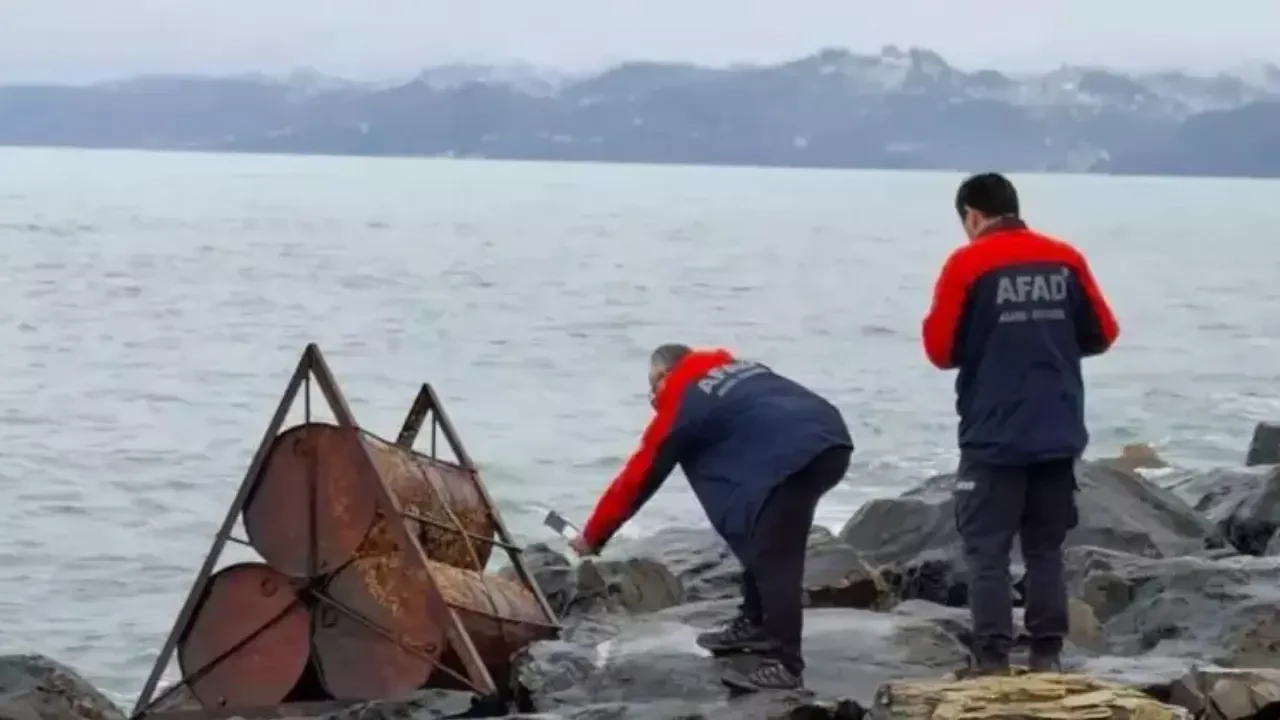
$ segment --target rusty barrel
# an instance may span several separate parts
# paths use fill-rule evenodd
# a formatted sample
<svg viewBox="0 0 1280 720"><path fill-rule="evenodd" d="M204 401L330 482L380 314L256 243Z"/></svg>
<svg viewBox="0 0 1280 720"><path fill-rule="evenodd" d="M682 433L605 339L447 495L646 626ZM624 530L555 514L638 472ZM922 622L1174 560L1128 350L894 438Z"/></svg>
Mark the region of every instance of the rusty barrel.
<svg viewBox="0 0 1280 720"><path fill-rule="evenodd" d="M453 529L458 526L477 538L493 539L497 527L474 472L400 448L362 431L345 429L327 423L307 423L285 430L274 439L242 516L250 543L270 565L284 574L298 578L331 573L355 556L362 544L381 542L376 536L387 534L386 520L378 516L377 477L367 476L370 464L406 512L431 522L412 522L429 558L458 567L483 567L492 552L492 545L476 538L470 543Z"/></svg>
<svg viewBox="0 0 1280 720"><path fill-rule="evenodd" d="M424 566L395 551L356 560L333 577L324 591L327 598L313 625L314 656L321 684L335 699L362 700L398 695L423 686L447 656L451 606L458 614L464 628L497 683L504 683L512 653L552 633L535 595L516 581L431 561Z"/></svg>
<svg viewBox="0 0 1280 720"><path fill-rule="evenodd" d="M307 666L310 650L310 613L292 588L288 577L261 563L244 563L227 567L211 576L204 596L197 608L189 628L177 645L180 672L191 692L204 708L263 706L282 702L299 683Z"/></svg>

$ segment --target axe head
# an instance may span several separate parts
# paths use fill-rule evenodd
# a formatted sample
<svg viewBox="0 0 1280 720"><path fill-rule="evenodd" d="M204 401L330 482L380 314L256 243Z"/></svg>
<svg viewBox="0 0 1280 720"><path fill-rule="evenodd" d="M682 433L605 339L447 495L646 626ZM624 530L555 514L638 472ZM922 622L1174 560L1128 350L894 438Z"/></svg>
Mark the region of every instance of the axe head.
<svg viewBox="0 0 1280 720"><path fill-rule="evenodd" d="M567 532L570 531L577 533L577 528L556 511L552 510L547 513L543 523L555 532L563 537L567 536Z"/></svg>

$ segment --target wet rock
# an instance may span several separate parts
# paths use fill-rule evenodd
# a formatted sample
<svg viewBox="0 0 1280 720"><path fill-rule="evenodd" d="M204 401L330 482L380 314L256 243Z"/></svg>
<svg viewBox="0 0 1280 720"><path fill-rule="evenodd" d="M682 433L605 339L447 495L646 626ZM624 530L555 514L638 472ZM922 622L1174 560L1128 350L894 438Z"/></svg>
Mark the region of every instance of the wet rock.
<svg viewBox="0 0 1280 720"><path fill-rule="evenodd" d="M1067 554L1069 589L1093 608L1113 653L1124 655L1155 654L1239 667L1280 668L1280 558L1241 556L1221 558L1188 557L1156 559L1139 557L1096 548L1072 548Z"/></svg>
<svg viewBox="0 0 1280 720"><path fill-rule="evenodd" d="M1274 670L1213 668L1191 670L1171 686L1171 702L1189 709L1199 718L1205 720L1245 720L1251 718L1280 718L1280 673Z"/></svg>
<svg viewBox="0 0 1280 720"><path fill-rule="evenodd" d="M684 586L687 600L691 602L739 597L742 567L723 540L710 529L668 528L638 542L629 551L661 562L675 573ZM887 607L891 605L888 586L877 571L859 554L825 528L816 526L810 534L805 573L806 607Z"/></svg>
<svg viewBox="0 0 1280 720"><path fill-rule="evenodd" d="M721 682L722 663L701 650L695 643L697 633L732 614L732 601L714 601L666 610L619 626L612 638L593 646L561 641L537 642L517 658L515 681L534 709L541 712L559 712L565 708L614 703L626 704L675 702L721 708L727 693ZM932 623L916 619L853 609L810 609L805 613L806 682L818 699L870 701L876 687L892 678L935 676L964 665L968 653L956 639Z"/></svg>
<svg viewBox="0 0 1280 720"><path fill-rule="evenodd" d="M952 496L955 474L937 475L896 498L873 500L862 507L839 533L842 539L880 569L889 585L904 599L918 598L945 605L966 605L967 584L955 524L955 508ZM1077 471L1080 488L1078 499L1080 522L1068 537L1067 546L1092 545L1150 557L1174 557L1222 544L1214 527L1181 499L1131 471L1103 462L1081 462ZM1020 563L1015 546L1014 565Z"/></svg>
<svg viewBox="0 0 1280 720"><path fill-rule="evenodd" d="M725 541L712 530L704 528L668 527L639 541L627 549L628 554L659 560L679 578L684 587L687 600L691 602L739 596L742 567Z"/></svg>
<svg viewBox="0 0 1280 720"><path fill-rule="evenodd" d="M529 546L524 555L526 567L547 598L553 609L561 618L594 614L651 612L680 604L685 601L685 593L679 579L662 563L646 558L633 558L622 560L588 559L574 566L566 557L542 544ZM499 574L515 578L515 569L505 568Z"/></svg>
<svg viewBox="0 0 1280 720"><path fill-rule="evenodd" d="M893 593L878 571L874 568L853 548L833 537L812 539L806 556L804 584L806 607L831 607L888 609L896 602Z"/></svg>
<svg viewBox="0 0 1280 720"><path fill-rule="evenodd" d="M111 701L71 668L42 655L0 655L0 718L7 720L124 720L124 714Z"/></svg>
<svg viewBox="0 0 1280 720"><path fill-rule="evenodd" d="M1184 471L1166 480L1170 489L1185 499L1211 522L1228 543L1244 554L1266 555L1266 548L1280 526L1280 465L1248 469L1217 469L1206 471Z"/></svg>
<svg viewBox="0 0 1280 720"><path fill-rule="evenodd" d="M1128 657L1106 655L1095 657L1075 658L1069 663L1071 672L1086 675L1102 681L1115 683L1135 688L1163 702L1171 702L1171 686L1198 665L1196 660L1155 655Z"/></svg>
<svg viewBox="0 0 1280 720"><path fill-rule="evenodd" d="M1255 427L1254 433L1247 453L1245 462L1246 466L1271 465L1280 464L1280 423L1260 422Z"/></svg>
<svg viewBox="0 0 1280 720"><path fill-rule="evenodd" d="M947 680L901 681L890 683L881 688L867 716L879 720L934 718L954 718L1002 720L1019 720L1033 718L1053 718L1057 720L1103 720L1110 717L1119 720L1189 720L1190 715L1185 709L1162 703L1137 690L1079 675L1042 673L1005 677L992 677L961 681Z"/></svg>
<svg viewBox="0 0 1280 720"><path fill-rule="evenodd" d="M945 606L918 599L912 599L900 603L890 611L896 614L930 621L958 639L967 647L972 647L972 630L971 617L968 609ZM1092 653L1106 652L1108 645L1102 629L1091 606L1080 600L1069 598L1070 619L1067 646L1069 652ZM1019 646L1025 646L1030 639L1025 633L1022 609L1017 609L1014 614L1015 632L1017 636L1015 643Z"/></svg>

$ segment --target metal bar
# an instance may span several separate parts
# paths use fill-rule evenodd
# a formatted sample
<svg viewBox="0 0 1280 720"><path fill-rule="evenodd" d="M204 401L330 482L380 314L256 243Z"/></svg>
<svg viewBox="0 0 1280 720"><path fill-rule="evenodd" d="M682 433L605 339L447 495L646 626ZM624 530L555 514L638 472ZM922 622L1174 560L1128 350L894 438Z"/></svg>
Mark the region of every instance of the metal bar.
<svg viewBox="0 0 1280 720"><path fill-rule="evenodd" d="M334 412L337 424L350 432L351 441L359 448L364 462L363 475L375 479L382 507L399 516L404 514L398 500L377 471L366 445L361 442L358 434L360 430L345 398L342 394L330 369L317 347L313 344L308 346L307 353L311 358L312 373ZM450 623L446 633L463 663L474 689L483 694L497 694L498 688L455 610L449 607ZM415 534L409 532L407 523L402 519L391 523L394 538L402 548L414 548L425 571L428 566L426 553ZM433 583L430 591L439 594L439 590Z"/></svg>
<svg viewBox="0 0 1280 720"><path fill-rule="evenodd" d="M446 441L460 464L470 470L476 470L474 463L462 443L450 418L444 408L438 395L430 384L426 383L423 387L429 398L431 407L435 416L435 423L445 435Z"/></svg>
<svg viewBox="0 0 1280 720"><path fill-rule="evenodd" d="M246 540L233 535L228 535L227 540L231 543L246 547L252 547L252 545Z"/></svg>
<svg viewBox="0 0 1280 720"><path fill-rule="evenodd" d="M425 383L420 389L407 414L400 431L394 444L405 450L411 450L431 409L431 398Z"/></svg>
<svg viewBox="0 0 1280 720"><path fill-rule="evenodd" d="M319 574L318 559L318 526L319 522L318 461L313 445L307 453L306 509L308 515L306 569L308 578L314 578ZM311 373L306 378L304 398L305 406L305 422L310 425L312 412L311 396L312 392Z"/></svg>
<svg viewBox="0 0 1280 720"><path fill-rule="evenodd" d="M313 596L323 604L332 607L356 621L367 629L394 643L400 648L417 657L430 663L433 670L438 669L465 685L471 685L470 679L465 677L430 657L425 653L412 646L405 643L386 629L371 621L357 611L329 597L321 592L316 592ZM479 690L473 686L472 690Z"/></svg>
<svg viewBox="0 0 1280 720"><path fill-rule="evenodd" d="M481 536L440 521L419 515L404 509L402 516L413 521L432 526L447 531L461 534L468 538L476 541L503 548L509 552L518 553L524 552L524 548L498 540Z"/></svg>
<svg viewBox="0 0 1280 720"><path fill-rule="evenodd" d="M463 446L454 426L439 398L430 384L425 384L425 388L431 399L436 422L441 428L460 463L477 476L476 486L487 504L501 539L507 545L516 545L497 507L482 481L478 477L478 472L473 461ZM547 620L553 624L559 625L559 620L542 591L526 567L519 553L508 552L508 557L520 578L532 591L539 603Z"/></svg>
<svg viewBox="0 0 1280 720"><path fill-rule="evenodd" d="M297 598L287 606L265 623L230 647L182 679L182 681L167 688L148 703L147 707L136 713L133 717L145 716L147 710L162 701L180 688L185 687L189 689L193 683L198 681L218 666L227 658L242 648L266 630L276 624L287 614L301 603L301 598Z"/></svg>
<svg viewBox="0 0 1280 720"><path fill-rule="evenodd" d="M208 553L200 569L175 622L140 693L133 710L134 715L151 700L160 679L167 667L179 638L186 633L198 602L207 588L208 580L233 530L239 513L254 487L273 440L279 432L296 397L300 385L310 368L310 353L304 351L247 470L243 480Z"/></svg>

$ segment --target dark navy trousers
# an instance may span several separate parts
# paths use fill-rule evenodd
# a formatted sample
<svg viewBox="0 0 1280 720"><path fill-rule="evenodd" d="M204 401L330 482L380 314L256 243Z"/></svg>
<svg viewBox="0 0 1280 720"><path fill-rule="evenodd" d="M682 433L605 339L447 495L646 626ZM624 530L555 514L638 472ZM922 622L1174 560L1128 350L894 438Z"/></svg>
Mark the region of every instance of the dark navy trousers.
<svg viewBox="0 0 1280 720"><path fill-rule="evenodd" d="M762 508L743 557L739 557L745 569L742 579L743 615L761 626L766 637L776 646L779 658L792 672L801 673L804 668L802 652L804 577L808 540L817 506L821 498L841 481L850 466L852 448L835 446L821 452L802 469L779 483L771 493Z"/></svg>
<svg viewBox="0 0 1280 720"><path fill-rule="evenodd" d="M996 466L962 459L955 489L957 527L969 573L969 605L972 618L975 655L988 660L1006 661L1014 643L1013 596L1010 563L1014 538L1018 535L1025 568L1025 623L1034 652L1059 653L1068 628L1068 603L1063 562L1063 547L1068 532L1078 524L1077 485L1073 460L1054 460L1022 466Z"/></svg>

